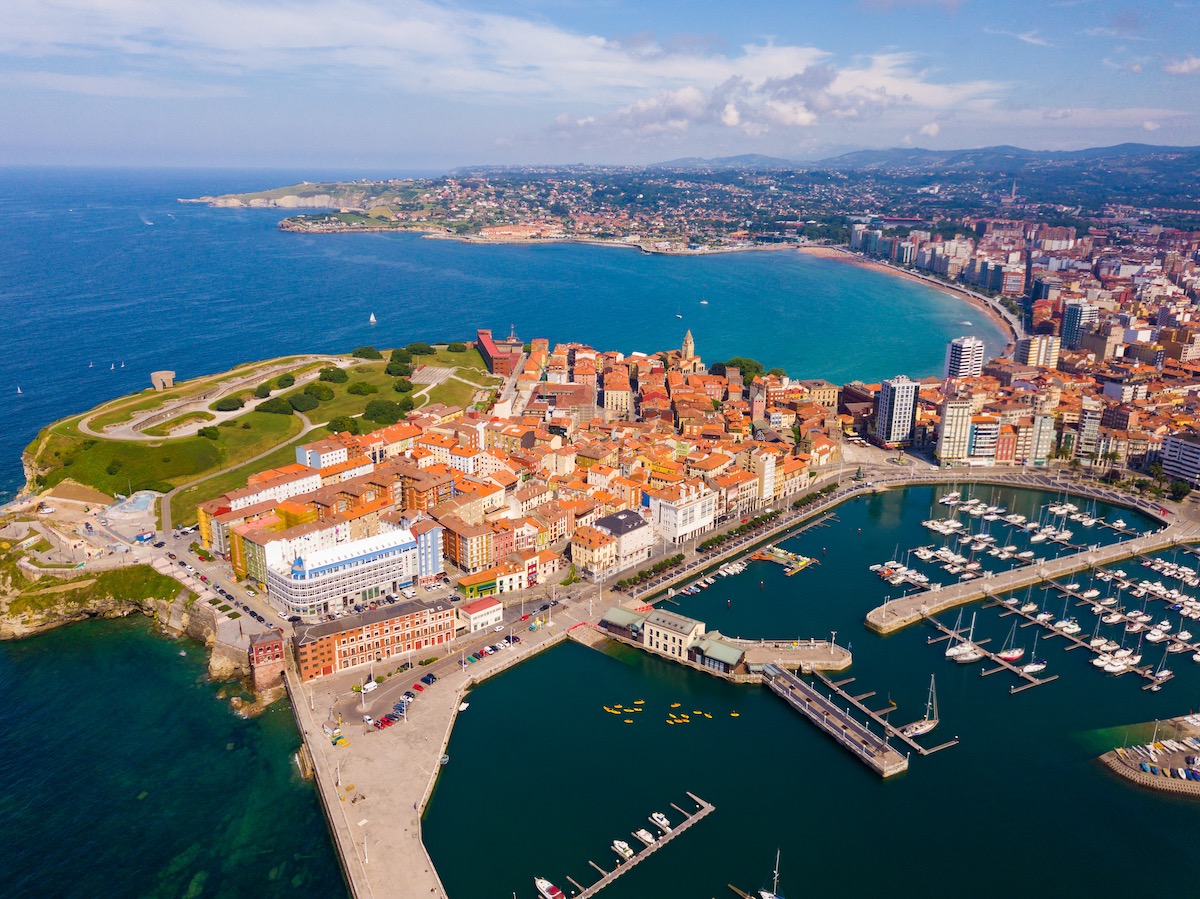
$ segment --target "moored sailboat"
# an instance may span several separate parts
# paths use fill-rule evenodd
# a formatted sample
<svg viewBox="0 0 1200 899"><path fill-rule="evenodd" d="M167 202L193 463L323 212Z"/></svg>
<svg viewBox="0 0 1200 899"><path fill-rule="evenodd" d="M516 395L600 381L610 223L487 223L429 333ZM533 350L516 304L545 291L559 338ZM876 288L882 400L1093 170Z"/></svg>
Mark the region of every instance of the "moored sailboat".
<svg viewBox="0 0 1200 899"><path fill-rule="evenodd" d="M924 717L900 728L902 735L911 738L925 734L933 730L939 722L934 675L931 674L931 678Z"/></svg>

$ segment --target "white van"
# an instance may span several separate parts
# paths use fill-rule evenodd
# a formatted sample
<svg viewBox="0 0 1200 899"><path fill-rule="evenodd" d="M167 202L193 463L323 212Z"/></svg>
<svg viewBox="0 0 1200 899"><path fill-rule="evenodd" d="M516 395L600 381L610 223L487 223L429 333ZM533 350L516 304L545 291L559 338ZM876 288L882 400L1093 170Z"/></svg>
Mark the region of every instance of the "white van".
<svg viewBox="0 0 1200 899"><path fill-rule="evenodd" d="M401 590L401 594L404 598L412 600L416 596L416 592L414 588L409 587Z"/></svg>
<svg viewBox="0 0 1200 899"><path fill-rule="evenodd" d="M378 688L378 684L373 680L367 680L362 686L362 693L369 693Z"/></svg>

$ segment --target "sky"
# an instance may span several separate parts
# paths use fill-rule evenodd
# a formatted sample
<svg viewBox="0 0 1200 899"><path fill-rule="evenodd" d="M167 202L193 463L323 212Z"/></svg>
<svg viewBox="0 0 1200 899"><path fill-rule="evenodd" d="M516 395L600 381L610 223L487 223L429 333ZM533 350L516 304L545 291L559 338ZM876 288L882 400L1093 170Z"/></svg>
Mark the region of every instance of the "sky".
<svg viewBox="0 0 1200 899"><path fill-rule="evenodd" d="M40 0L5 4L0 53L0 164L345 168L443 171L459 165L562 163L642 164L682 157L758 153L798 160L819 159L854 149L911 146L946 149L1009 144L1035 149L1073 149L1129 142L1200 146L1200 0L757 0L753 2L626 0Z"/></svg>

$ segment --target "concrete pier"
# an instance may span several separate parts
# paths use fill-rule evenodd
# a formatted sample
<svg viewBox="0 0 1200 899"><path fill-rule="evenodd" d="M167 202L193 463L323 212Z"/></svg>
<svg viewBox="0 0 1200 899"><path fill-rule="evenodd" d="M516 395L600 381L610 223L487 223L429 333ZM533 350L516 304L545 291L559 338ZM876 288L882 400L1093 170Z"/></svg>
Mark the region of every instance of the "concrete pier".
<svg viewBox="0 0 1200 899"><path fill-rule="evenodd" d="M768 665L764 672L764 683L792 707L807 717L870 768L885 778L901 773L908 768L908 757L894 748L813 686L796 675L774 665Z"/></svg>

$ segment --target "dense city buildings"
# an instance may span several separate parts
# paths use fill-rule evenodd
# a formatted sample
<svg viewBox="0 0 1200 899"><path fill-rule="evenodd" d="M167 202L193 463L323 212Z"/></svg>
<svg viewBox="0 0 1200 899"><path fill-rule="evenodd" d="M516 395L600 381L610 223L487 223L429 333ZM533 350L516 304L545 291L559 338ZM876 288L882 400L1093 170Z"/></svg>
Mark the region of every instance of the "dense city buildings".
<svg viewBox="0 0 1200 899"><path fill-rule="evenodd" d="M872 261L966 290L1012 315L1013 344L999 358L988 360L981 340L966 334L947 345L942 377L917 380L901 374L876 384L800 379L746 359L706 363L690 330L676 349L628 352L478 331L474 344L488 370L506 380L490 402L469 410L426 406L399 422L364 434L336 433L297 448L294 463L257 473L243 486L199 506L199 532L204 545L228 561L234 574L259 585L282 613L337 634L415 599L419 590L448 582L464 605L434 637L485 625L503 605L567 576L603 583L699 540L719 525L799 496L822 469L841 463L847 442L870 441L889 450L918 454L942 466L1011 467L1065 464L1105 478L1200 483L1200 315L1200 231L1144 224L1151 212L1117 204L1093 210L1091 221L1062 224L1063 209L1025 200L1009 183L1004 191L973 194L972 203L996 208L974 214L940 208L965 190L961 184L883 213L861 206L863 185L839 187L841 235L851 249L822 251ZM787 178L768 172L709 182L679 175L671 204L646 209L637 201L597 212L597 182L658 183L663 173L557 172L494 183L485 178L412 183L402 190L435 192L444 217L468 200L496 212L478 238L540 241L589 234L663 253L807 241L814 232L799 223L798 197L834 187L777 189ZM356 637L341 645L310 629L309 673L371 661ZM766 212L734 221L729 205L765 198ZM377 636L381 655L396 643L393 626ZM546 195L554 198L557 220L534 209ZM518 203L507 193L519 182L531 186ZM676 648L665 630L654 639ZM478 226L462 217L463 235Z"/></svg>

